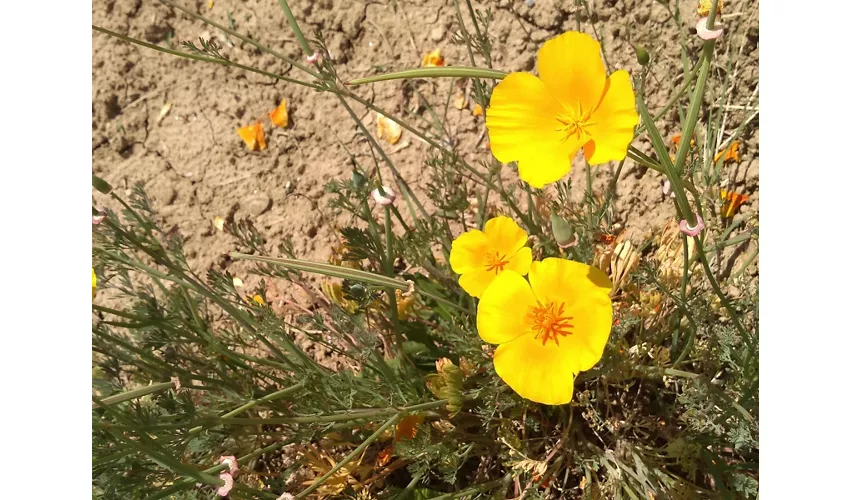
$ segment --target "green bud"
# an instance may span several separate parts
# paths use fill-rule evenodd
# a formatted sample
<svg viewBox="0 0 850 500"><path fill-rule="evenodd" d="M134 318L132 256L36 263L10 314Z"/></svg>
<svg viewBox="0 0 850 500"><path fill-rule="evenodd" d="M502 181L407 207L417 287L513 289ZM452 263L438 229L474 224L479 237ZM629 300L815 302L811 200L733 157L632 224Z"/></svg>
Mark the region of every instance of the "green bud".
<svg viewBox="0 0 850 500"><path fill-rule="evenodd" d="M104 194L108 194L112 190L112 186L104 180L102 178L92 175L92 186L100 192Z"/></svg>
<svg viewBox="0 0 850 500"><path fill-rule="evenodd" d="M563 218L553 213L551 219L552 228L555 240L559 246L567 245L573 242L575 236L575 232L571 224Z"/></svg>
<svg viewBox="0 0 850 500"><path fill-rule="evenodd" d="M354 170L352 174L352 182L357 189L360 189L365 186L366 182L366 178L358 170Z"/></svg>
<svg viewBox="0 0 850 500"><path fill-rule="evenodd" d="M358 300L360 300L364 298L366 294L366 288L362 284L356 283L349 287L349 292L352 297Z"/></svg>
<svg viewBox="0 0 850 500"><path fill-rule="evenodd" d="M638 61L640 65L645 66L649 63L650 59L649 53L643 47L639 45L635 45L635 50Z"/></svg>

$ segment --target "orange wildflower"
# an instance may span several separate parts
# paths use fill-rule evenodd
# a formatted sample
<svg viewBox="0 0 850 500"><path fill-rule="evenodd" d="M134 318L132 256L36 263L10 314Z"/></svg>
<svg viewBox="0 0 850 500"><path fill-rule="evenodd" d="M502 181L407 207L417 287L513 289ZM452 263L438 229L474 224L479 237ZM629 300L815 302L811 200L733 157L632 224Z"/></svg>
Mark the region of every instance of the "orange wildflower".
<svg viewBox="0 0 850 500"><path fill-rule="evenodd" d="M474 116L482 116L483 114L483 110L481 105L480 104L476 104L472 112Z"/></svg>

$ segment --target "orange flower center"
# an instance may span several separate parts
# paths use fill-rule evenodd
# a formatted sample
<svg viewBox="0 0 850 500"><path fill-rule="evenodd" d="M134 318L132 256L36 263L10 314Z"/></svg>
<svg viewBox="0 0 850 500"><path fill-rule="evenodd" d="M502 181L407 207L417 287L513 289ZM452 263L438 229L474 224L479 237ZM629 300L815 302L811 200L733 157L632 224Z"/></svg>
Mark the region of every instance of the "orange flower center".
<svg viewBox="0 0 850 500"><path fill-rule="evenodd" d="M504 270L504 267L508 264L508 260L506 256L501 256L496 252L492 253L488 253L486 257L487 263L486 271L491 271L495 270L496 274Z"/></svg>
<svg viewBox="0 0 850 500"><path fill-rule="evenodd" d="M528 318L532 325L532 328L535 332L535 339L541 339L544 346L548 340L554 340L557 346L559 344L558 336L569 336L572 332L568 331L575 326L568 322L574 318L564 315L564 303L555 304L554 302L544 305L538 301L537 306L530 310L528 314Z"/></svg>
<svg viewBox="0 0 850 500"><path fill-rule="evenodd" d="M568 110L565 114L557 116L557 120L564 126L557 131L564 133L564 140L576 134L579 141L589 140L590 135L586 129L595 123L590 121L590 112L583 113L580 102L578 112L574 114Z"/></svg>

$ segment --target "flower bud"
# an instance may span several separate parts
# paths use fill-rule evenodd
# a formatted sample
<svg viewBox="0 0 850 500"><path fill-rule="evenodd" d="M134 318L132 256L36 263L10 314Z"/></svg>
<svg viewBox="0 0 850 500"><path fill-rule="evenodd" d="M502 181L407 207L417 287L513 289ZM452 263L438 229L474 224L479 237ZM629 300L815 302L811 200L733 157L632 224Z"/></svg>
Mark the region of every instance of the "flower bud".
<svg viewBox="0 0 850 500"><path fill-rule="evenodd" d="M650 57L648 52L643 47L639 45L635 45L635 49L636 55L638 62L641 66L645 66L649 63Z"/></svg>
<svg viewBox="0 0 850 500"><path fill-rule="evenodd" d="M108 194L112 191L112 186L107 182L101 178L94 175L92 175L92 186L100 192L104 194Z"/></svg>
<svg viewBox="0 0 850 500"><path fill-rule="evenodd" d="M366 177L358 171L354 169L351 179L353 184L357 189L361 189L366 183Z"/></svg>
<svg viewBox="0 0 850 500"><path fill-rule="evenodd" d="M567 248L574 245L577 241L577 237L571 224L563 218L553 213L551 217L551 221L554 237L560 248Z"/></svg>

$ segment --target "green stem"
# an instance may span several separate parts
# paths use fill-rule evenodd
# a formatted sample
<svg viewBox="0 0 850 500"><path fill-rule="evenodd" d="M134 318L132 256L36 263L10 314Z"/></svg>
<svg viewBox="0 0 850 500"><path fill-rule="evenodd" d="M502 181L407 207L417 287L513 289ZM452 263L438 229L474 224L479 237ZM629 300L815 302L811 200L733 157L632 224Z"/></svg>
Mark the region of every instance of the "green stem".
<svg viewBox="0 0 850 500"><path fill-rule="evenodd" d="M654 149L659 156L664 175L670 180L671 187L676 195L675 199L680 210L687 221L690 227L696 227L696 218L688 204L688 200L676 169L666 154L666 147L662 138L651 117L641 94L637 94L637 101L639 112L646 125L648 133ZM689 148L683 148L679 151L685 151Z"/></svg>
<svg viewBox="0 0 850 500"><path fill-rule="evenodd" d="M403 413L399 412L387 421L370 436L359 446L336 464L326 473L317 479L307 488L294 497L297 499L303 498L318 488L329 478L335 474L343 467L364 451L369 445L380 437L384 432L397 423L400 418L402 417Z"/></svg>
<svg viewBox="0 0 850 500"><path fill-rule="evenodd" d="M721 289L713 274L705 254L701 237L697 237L695 240L699 257L705 271L707 277L712 288L729 314L732 321L742 338L748 345L752 354L753 346L752 339L750 333L746 331L738 316L737 312Z"/></svg>
<svg viewBox="0 0 850 500"><path fill-rule="evenodd" d="M678 101L685 93L697 73L695 71L691 71L686 76L680 88L677 92L661 109L653 118L653 121L657 121L663 117ZM635 136L642 134L646 129L645 124L641 124L635 131ZM700 55L700 56L696 64L697 68L704 61L705 57L704 53Z"/></svg>
<svg viewBox="0 0 850 500"><path fill-rule="evenodd" d="M309 43L304 36L299 27L286 0L279 0L279 4L283 10L285 15L296 38L304 51L305 56L311 56L314 52Z"/></svg>
<svg viewBox="0 0 850 500"><path fill-rule="evenodd" d="M321 78L321 75L315 72L308 67L270 48L265 46L254 40L187 9L169 0L159 0L163 3L181 11L193 18L201 21L206 24L210 25L255 47L261 51L269 54L285 62L294 66L315 78Z"/></svg>
<svg viewBox="0 0 850 500"><path fill-rule="evenodd" d="M102 399L101 403L108 406L111 405L132 400L143 396L171 388L175 385L171 382L163 382L161 383L153 384L143 387L107 397ZM98 403L93 403L91 408L96 408L100 406Z"/></svg>
<svg viewBox="0 0 850 500"><path fill-rule="evenodd" d="M400 79L421 78L437 78L446 77L457 78L461 77L494 79L499 80L504 78L509 74L502 71L484 68L465 66L447 66L445 67L436 67L409 69L374 76L355 79L345 82L345 86L354 86L383 81L387 81Z"/></svg>
<svg viewBox="0 0 850 500"><path fill-rule="evenodd" d="M240 414L263 403L277 400L296 392L301 389L306 385L306 381L302 381L292 386L267 395L261 398L250 401L221 416L221 418L230 418ZM187 434L193 434L201 431L205 427L201 426L197 426L189 430Z"/></svg>
<svg viewBox="0 0 850 500"><path fill-rule="evenodd" d="M386 254L384 266L385 273L388 277L393 278L395 273L393 267L394 256L393 255L393 236L391 224L390 211L385 205L384 209L386 248ZM403 339L399 322L397 301L394 287L387 287L386 290L388 297L390 311L390 315L395 337L396 347L400 355L403 354L402 347Z"/></svg>
<svg viewBox="0 0 850 500"><path fill-rule="evenodd" d="M247 260L282 266L294 270L317 273L324 275L357 281L384 287L390 287L401 290L407 290L409 286L408 282L368 272L324 263L312 262L295 259L264 257L233 252L229 255L235 260ZM456 303L415 287L416 293L440 303L473 315L474 313Z"/></svg>
<svg viewBox="0 0 850 500"><path fill-rule="evenodd" d="M512 474L506 474L503 478L488 482L479 484L458 492L443 495L431 498L434 500L447 500L461 498L478 493L482 493L501 486L503 487L508 485L512 478ZM497 495L493 495L494 499Z"/></svg>
<svg viewBox="0 0 850 500"><path fill-rule="evenodd" d="M189 59L232 67L255 73L275 79L311 88L315 90L320 90L320 86L290 78L277 74L250 67L224 59L198 55L165 48L114 32L109 30L92 24L92 29L123 41L165 53Z"/></svg>

